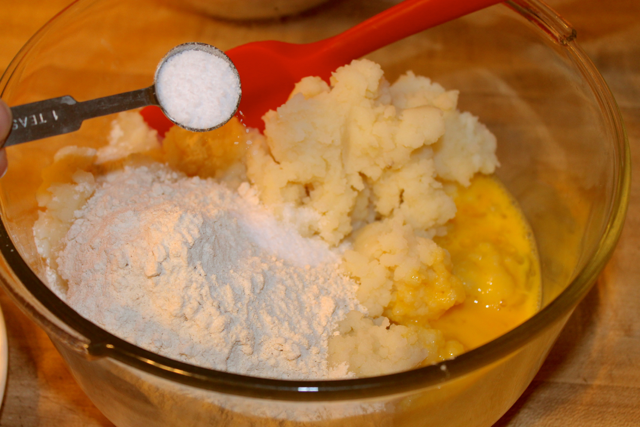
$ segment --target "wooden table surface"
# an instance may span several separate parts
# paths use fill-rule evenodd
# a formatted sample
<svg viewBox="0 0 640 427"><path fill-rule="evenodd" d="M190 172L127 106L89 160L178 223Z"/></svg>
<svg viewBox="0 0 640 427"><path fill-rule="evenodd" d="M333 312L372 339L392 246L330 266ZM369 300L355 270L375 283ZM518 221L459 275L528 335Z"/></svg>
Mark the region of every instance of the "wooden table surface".
<svg viewBox="0 0 640 427"><path fill-rule="evenodd" d="M522 397L497 424L497 426L590 426L607 427L640 425L640 298L640 173L635 173L633 178L629 210L625 228L616 252L595 286L575 312L544 365ZM12 303L4 292L0 290L0 301L8 329L9 349L9 375L4 402L0 411L0 426L113 426L110 422L96 409L72 379L71 374L45 334ZM640 164L640 0L547 0L577 29L579 42L607 80L620 106L626 125L634 164ZM4 70L18 50L36 30L67 4L70 0L0 0L0 72Z"/></svg>

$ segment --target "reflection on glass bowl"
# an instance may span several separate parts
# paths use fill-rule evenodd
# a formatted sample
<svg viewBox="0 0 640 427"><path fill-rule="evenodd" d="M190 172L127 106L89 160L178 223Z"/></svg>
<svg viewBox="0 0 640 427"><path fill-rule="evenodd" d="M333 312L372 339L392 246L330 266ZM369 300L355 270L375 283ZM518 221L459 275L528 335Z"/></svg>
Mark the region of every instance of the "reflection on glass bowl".
<svg viewBox="0 0 640 427"><path fill-rule="evenodd" d="M43 269L34 245L32 227L37 215L35 192L40 183L40 173L60 147L68 145L95 146L102 142L111 118L86 122L79 132L9 148L10 170L0 182L2 221L0 229L0 279L10 296L48 333L81 387L105 415L118 426L161 425L409 425L491 425L515 402L533 378L566 321L606 263L619 236L628 201L629 155L619 112L604 81L574 41L574 32L552 11L537 0L513 0L400 41L368 56L382 65L390 81L409 70L460 91L460 109L477 114L499 139L500 179L518 201L535 234L541 263L543 293L542 310L522 325L495 340L447 362L382 377L333 381L286 381L261 379L204 369L171 360L125 342L84 319L48 290L41 280ZM16 57L0 81L0 95L10 106L70 94L80 101L151 85L156 64L171 47L189 41L207 42L224 50L251 41L271 39L302 43L331 36L390 6L386 0L356 0L335 2L306 15L285 20L244 23L217 20L153 1L89 0L75 2L42 29Z"/></svg>

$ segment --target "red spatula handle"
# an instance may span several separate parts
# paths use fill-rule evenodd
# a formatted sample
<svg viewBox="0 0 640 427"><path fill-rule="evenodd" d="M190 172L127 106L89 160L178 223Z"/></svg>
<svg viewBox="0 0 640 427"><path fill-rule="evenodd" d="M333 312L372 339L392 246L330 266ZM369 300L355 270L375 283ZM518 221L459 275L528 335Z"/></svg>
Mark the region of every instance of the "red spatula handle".
<svg viewBox="0 0 640 427"><path fill-rule="evenodd" d="M394 42L427 29L501 2L500 0L406 0L384 11L348 30L333 37L312 44L312 48L317 48L326 53L326 57L333 62L344 64Z"/></svg>

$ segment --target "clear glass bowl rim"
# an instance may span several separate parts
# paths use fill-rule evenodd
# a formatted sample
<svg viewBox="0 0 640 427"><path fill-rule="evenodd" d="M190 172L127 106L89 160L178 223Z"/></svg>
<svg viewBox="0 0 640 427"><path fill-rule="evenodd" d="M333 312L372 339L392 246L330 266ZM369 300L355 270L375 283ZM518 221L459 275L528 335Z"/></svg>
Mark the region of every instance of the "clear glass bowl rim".
<svg viewBox="0 0 640 427"><path fill-rule="evenodd" d="M612 199L606 225L593 255L561 294L527 321L499 338L450 360L405 372L370 378L314 381L265 379L202 368L164 357L128 343L83 318L54 294L35 274L21 257L8 234L3 221L0 225L0 250L13 273L33 297L46 307L49 313L42 313L16 291L4 276L1 281L13 299L26 313L49 333L64 342L66 333L46 319L50 314L87 339L84 356L94 358L107 357L167 380L201 389L240 396L291 401L334 401L386 396L408 392L441 384L498 361L514 352L538 336L556 321L572 311L589 290L609 259L621 234L629 199L631 168L630 151L620 112L614 99L604 80L593 64L575 42L575 31L554 11L540 0L510 0L503 4L540 28L565 49L567 54L575 63L598 101L614 145L614 179ZM31 47L52 23L83 0L76 0L52 19L28 41L13 60L0 80L0 97L4 91L15 70L28 54Z"/></svg>

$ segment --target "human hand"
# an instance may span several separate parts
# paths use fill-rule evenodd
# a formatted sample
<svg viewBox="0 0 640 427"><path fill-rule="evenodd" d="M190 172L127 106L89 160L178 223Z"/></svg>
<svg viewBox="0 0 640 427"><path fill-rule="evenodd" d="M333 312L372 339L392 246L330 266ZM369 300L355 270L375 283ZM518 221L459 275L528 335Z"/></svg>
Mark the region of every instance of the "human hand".
<svg viewBox="0 0 640 427"><path fill-rule="evenodd" d="M0 147L8 136L11 129L12 123L12 116L11 111L7 105L0 99ZM5 149L1 147L0 152L0 177L2 177L6 172L8 164Z"/></svg>

